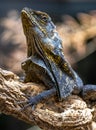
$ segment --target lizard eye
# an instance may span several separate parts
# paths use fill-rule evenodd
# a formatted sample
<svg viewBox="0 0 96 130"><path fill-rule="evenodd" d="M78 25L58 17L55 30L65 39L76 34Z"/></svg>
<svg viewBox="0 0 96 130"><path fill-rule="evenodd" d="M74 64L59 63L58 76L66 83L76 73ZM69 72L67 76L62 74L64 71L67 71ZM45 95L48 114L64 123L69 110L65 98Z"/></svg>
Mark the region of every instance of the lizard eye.
<svg viewBox="0 0 96 130"><path fill-rule="evenodd" d="M48 20L46 16L42 16L42 20L45 22L49 21Z"/></svg>

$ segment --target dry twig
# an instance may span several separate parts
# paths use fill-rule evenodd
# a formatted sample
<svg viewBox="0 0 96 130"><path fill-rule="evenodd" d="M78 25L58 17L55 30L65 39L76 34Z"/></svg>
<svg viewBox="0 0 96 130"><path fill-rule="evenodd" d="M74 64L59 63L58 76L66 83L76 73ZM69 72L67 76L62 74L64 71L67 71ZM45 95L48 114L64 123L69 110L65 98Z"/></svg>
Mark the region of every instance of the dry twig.
<svg viewBox="0 0 96 130"><path fill-rule="evenodd" d="M34 110L33 111L31 107L28 107L26 110L20 111L24 106L24 104L20 104L17 102L23 101L27 101L27 98L25 97L32 96L33 96L44 90L46 88L42 85L39 85L31 83L23 83L19 81L19 77L17 77L14 73L0 69L0 111L5 114L7 115L11 115L19 119L31 124L35 124L39 126L41 128L45 130L54 130L52 129L59 130L83 130L92 130L92 127L94 123L92 123L92 116L94 120L94 122L96 118L95 113L95 106L94 109L93 116L92 113L92 107L88 108L87 104L78 96L74 95L69 96L68 98L61 102L58 102L58 101L55 96L38 104Z"/></svg>

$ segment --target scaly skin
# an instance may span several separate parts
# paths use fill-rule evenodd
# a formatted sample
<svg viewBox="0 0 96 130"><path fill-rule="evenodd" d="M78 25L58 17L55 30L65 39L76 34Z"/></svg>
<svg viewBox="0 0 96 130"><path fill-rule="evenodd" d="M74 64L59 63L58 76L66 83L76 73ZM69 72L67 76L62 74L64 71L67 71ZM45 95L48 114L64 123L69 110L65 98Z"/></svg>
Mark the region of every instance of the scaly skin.
<svg viewBox="0 0 96 130"><path fill-rule="evenodd" d="M68 62L65 58L62 47L62 42L56 30L56 28L51 19L49 15L43 12L33 10L28 8L24 8L21 13L22 23L27 42L27 48L28 46L27 53L27 58L22 64L22 68L25 72L25 82L30 82L28 81L37 82L43 82L45 85L49 90L47 90L36 96L31 98L30 99L28 103L32 105L36 104L47 97L49 97L57 93L59 99L61 100L65 98L72 93L79 94L81 91L81 93L86 95L87 93L87 89L83 93L83 87L84 87L83 83L81 79L77 74L72 68ZM91 85L86 85L89 87L88 90L88 92L90 87L91 89ZM94 90L96 90L96 86L94 84Z"/></svg>

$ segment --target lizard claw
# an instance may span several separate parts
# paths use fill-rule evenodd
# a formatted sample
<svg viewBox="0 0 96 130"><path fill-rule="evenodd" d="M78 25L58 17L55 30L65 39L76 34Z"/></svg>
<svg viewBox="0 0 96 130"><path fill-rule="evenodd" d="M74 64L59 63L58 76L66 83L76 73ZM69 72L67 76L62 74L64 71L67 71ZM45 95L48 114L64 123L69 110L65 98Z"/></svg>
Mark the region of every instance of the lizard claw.
<svg viewBox="0 0 96 130"><path fill-rule="evenodd" d="M27 101L23 101L19 102L19 104L23 104L27 103L21 110L21 111L25 109L30 106L32 106L32 110L34 110L36 104L37 104L41 101L47 98L56 94L56 90L57 89L53 88L52 89L44 91L37 95L33 97L29 97Z"/></svg>
<svg viewBox="0 0 96 130"><path fill-rule="evenodd" d="M21 101L17 103L20 104L25 104L27 105L23 105L25 106L19 110L22 111L26 109L27 107L32 106L32 110L34 110L37 103L39 103L41 100L40 95L39 95L32 97L28 98L28 100L26 101Z"/></svg>
<svg viewBox="0 0 96 130"><path fill-rule="evenodd" d="M23 105L25 106L19 110L22 111L29 107L30 106L32 106L32 110L34 110L37 103L37 102L34 97L31 97L31 99L30 97L28 101L21 101L17 103L20 104L25 104L27 105Z"/></svg>

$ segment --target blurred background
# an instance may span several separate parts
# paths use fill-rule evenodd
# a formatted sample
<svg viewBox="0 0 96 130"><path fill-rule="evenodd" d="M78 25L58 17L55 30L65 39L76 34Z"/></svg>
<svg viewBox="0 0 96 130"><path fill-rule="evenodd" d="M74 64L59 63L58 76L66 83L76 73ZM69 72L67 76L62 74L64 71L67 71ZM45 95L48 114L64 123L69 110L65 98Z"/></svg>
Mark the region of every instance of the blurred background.
<svg viewBox="0 0 96 130"><path fill-rule="evenodd" d="M22 26L20 18L20 13L23 7L28 7L32 8L36 10L40 10L49 13L57 27L57 29L62 39L63 43L63 47L64 53L68 60L71 64L72 66L82 78L85 84L96 84L96 32L96 0L0 0L0 67L4 69L10 70L22 77L23 73L21 69L21 63L26 57L26 41L25 37L23 33ZM7 130L11 129L18 130L38 130L40 129L34 126L33 127L27 124L12 117L1 114L0 117L0 129Z"/></svg>

